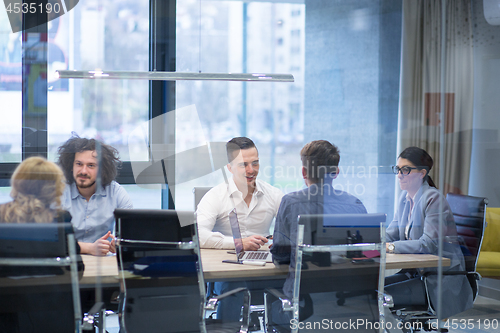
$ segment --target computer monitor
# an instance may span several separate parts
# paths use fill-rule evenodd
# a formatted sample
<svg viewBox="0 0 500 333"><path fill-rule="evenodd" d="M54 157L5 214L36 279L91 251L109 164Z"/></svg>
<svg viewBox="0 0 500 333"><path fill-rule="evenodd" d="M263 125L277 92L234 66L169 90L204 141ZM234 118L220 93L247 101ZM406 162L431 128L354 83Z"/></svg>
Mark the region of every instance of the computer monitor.
<svg viewBox="0 0 500 333"><path fill-rule="evenodd" d="M164 245L158 244L154 244L154 242L187 242L191 241L194 234L194 212L154 209L116 209L114 212L116 224L115 227L116 232L115 236L120 240L121 244L120 251L117 251L118 258L117 259L123 263L123 268L128 269L132 267L137 261L147 257L151 257L172 256L176 250L175 245L170 249ZM141 244L140 241L146 241Z"/></svg>
<svg viewBox="0 0 500 333"><path fill-rule="evenodd" d="M192 229L194 226L194 212L156 209L116 209L114 213L116 224L116 237L123 239L128 239L150 241L164 241L171 242L190 241L192 236ZM182 227L180 221L191 221L184 227Z"/></svg>
<svg viewBox="0 0 500 333"><path fill-rule="evenodd" d="M55 223L0 223L0 257L6 257L11 258L20 257L29 258L27 257L36 258L67 257L67 234L73 233L73 229L71 223Z"/></svg>
<svg viewBox="0 0 500 333"><path fill-rule="evenodd" d="M304 244L319 245L328 245L349 244L348 236L350 235L353 244L361 241L363 243L380 243L380 225L386 221L386 214L378 213L373 214L335 214L299 215L299 224L304 225ZM362 241L356 238L357 234L362 237Z"/></svg>
<svg viewBox="0 0 500 333"><path fill-rule="evenodd" d="M13 259L20 258L38 259L47 258L64 258L68 256L67 243L67 235L74 232L71 223L59 223L51 222L49 223L0 223L0 257ZM0 265L0 277L12 276L41 276L62 275L64 272L63 268L52 266L31 266L21 263L18 265ZM83 264L79 264L79 268L83 270Z"/></svg>

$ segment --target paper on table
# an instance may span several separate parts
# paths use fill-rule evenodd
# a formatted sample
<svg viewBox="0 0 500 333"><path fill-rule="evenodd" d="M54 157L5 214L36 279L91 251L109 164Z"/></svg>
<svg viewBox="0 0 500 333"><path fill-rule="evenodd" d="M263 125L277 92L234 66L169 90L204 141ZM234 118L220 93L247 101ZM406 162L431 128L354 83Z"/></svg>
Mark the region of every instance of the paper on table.
<svg viewBox="0 0 500 333"><path fill-rule="evenodd" d="M367 250L362 252L364 256L368 258L372 258L379 257L380 256L380 252L377 250Z"/></svg>

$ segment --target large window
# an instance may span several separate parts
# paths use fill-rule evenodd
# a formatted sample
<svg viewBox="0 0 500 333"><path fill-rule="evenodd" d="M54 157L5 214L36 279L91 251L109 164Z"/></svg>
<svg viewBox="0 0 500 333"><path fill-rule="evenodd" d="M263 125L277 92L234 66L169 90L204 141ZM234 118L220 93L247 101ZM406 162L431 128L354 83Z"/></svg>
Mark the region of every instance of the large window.
<svg viewBox="0 0 500 333"><path fill-rule="evenodd" d="M438 190L488 197L491 208L500 206L499 177L494 171L500 160L499 126L500 26L485 19L484 1L336 0L81 0L72 11L28 32L12 33L6 11L0 9L0 203L10 200L9 178L16 165L29 154L42 154L54 162L60 144L73 135L98 138L118 149L128 176L121 179L136 208L160 208L194 209L193 186L216 186L231 174L223 168L204 175L184 175L192 171L177 163L175 175L175 198L167 198L163 175L149 184L135 184L131 162L151 162L154 149L171 157L210 142L226 142L235 136L247 136L254 140L259 150L261 167L259 178L288 193L304 187L299 152L311 140L326 139L340 148L340 172L333 185L360 198L370 213L386 213L388 222L393 218L398 185L390 168L407 143L427 145L435 161L433 172L444 185ZM295 79L293 83L200 81L152 82L145 80L91 80L57 79L53 72L58 69L147 71L155 69L168 71L216 73L292 73ZM171 113L170 122L151 124L152 118ZM427 5L412 12L409 7ZM441 13L443 3L449 12ZM445 79L455 84L441 84Z"/></svg>
<svg viewBox="0 0 500 333"><path fill-rule="evenodd" d="M0 97L2 120L0 123L0 163L21 161L21 140L22 136L21 132L22 92L22 79L21 75L22 69L22 34L19 32L13 33L7 16L7 12L2 9L0 12Z"/></svg>
<svg viewBox="0 0 500 333"><path fill-rule="evenodd" d="M148 159L142 154L129 153L128 140L131 133L140 123L148 120L149 81L143 80L54 80L52 75L56 69L95 70L95 69L112 70L147 71L149 51L149 0L136 1L122 0L101 2L88 0L79 2L75 9L55 20L49 22L48 72L50 72L48 86L48 129L49 159L55 158L57 147L71 136L72 132L84 137L96 137L118 149L123 160Z"/></svg>
<svg viewBox="0 0 500 333"><path fill-rule="evenodd" d="M192 104L195 109L193 116L187 117L178 116L176 138L177 150L183 150L207 141L214 142L226 141L236 136L247 136L254 140L258 148L261 165L259 177L286 191L296 190L302 186L302 182L297 182L299 166L298 152L303 140L304 54L305 5L300 4L224 1L203 1L200 6L198 1L182 1L177 4L177 71L276 73L292 73L295 78L295 83L225 82L176 82L176 101L178 110ZM194 186L212 186L223 181L222 172L179 185L176 192L176 206L192 209L191 190ZM198 142L193 142L191 133L197 133Z"/></svg>
<svg viewBox="0 0 500 333"><path fill-rule="evenodd" d="M76 7L64 15L26 32L12 33L6 11L0 11L0 93L2 120L0 127L0 161L3 172L1 181L3 186L8 186L10 175L16 164L31 154L42 154L54 161L57 157L57 148L72 135L97 138L119 150L121 160L125 162L121 180L126 183L134 183L129 161L148 161L148 150L136 149L137 145L131 144L149 138L149 127L140 126L149 120L149 82L145 80L116 80L112 81L57 79L55 70L93 70L97 69L147 71L149 64L149 0L135 1L80 1ZM161 186L153 185L140 188L136 186L128 189L138 201L137 208L161 208ZM2 202L10 200L8 188L3 188L1 194ZM139 127L141 135L134 135Z"/></svg>
<svg viewBox="0 0 500 333"><path fill-rule="evenodd" d="M343 5L333 6L333 2L304 1L269 1L192 1L177 2L176 62L178 71L205 72L253 72L292 73L295 78L295 83L261 83L182 81L176 83L176 109L189 115L177 115L176 145L179 152L207 142L227 141L236 136L247 136L254 140L259 150L261 165L259 177L287 193L304 187L299 152L303 145L311 140L326 139L337 145L341 152L341 175L334 182L335 186L358 196L365 204L370 212L388 212L391 219L394 196L394 178L389 167L394 161L396 146L399 70L393 63L399 63L401 28L401 3L388 4L381 15L379 2L343 2ZM191 190L195 186L213 186L225 180L219 171L176 187L176 206L192 210Z"/></svg>
<svg viewBox="0 0 500 333"><path fill-rule="evenodd" d="M174 90L167 89L156 95L150 92L150 82L143 80L80 80L56 79L53 74L56 69L92 70L96 69L145 71L151 68L151 43L166 43L150 37L150 1L110 1L105 3L82 0L75 9L47 24L47 40L37 40L35 35L25 43L42 44L47 51L47 70L32 71L30 90L34 98L28 99L32 104L46 97L47 137L46 149L49 159L55 160L57 147L74 133L84 137L97 137L116 147L124 161L147 161L151 126L145 124L151 116L159 113L150 106L151 99L175 99L176 119L175 144L177 153L202 145L206 142L225 142L236 136L248 136L256 142L261 158L260 178L288 193L303 187L299 154L303 145L311 140L326 139L339 146L341 153L341 173L334 185L358 196L372 212L386 212L392 216L394 177L388 173L396 152L398 69L401 30L401 3L344 2L342 6L331 6L330 2L304 1L204 1L192 0L180 1L176 3L175 30L175 69L180 72L245 72L292 73L296 80L292 83L229 82L215 81L176 81ZM18 94L19 99L9 97L10 117L18 123L2 133L6 139L0 149L9 149L1 158L14 161L21 156L21 93L18 86L16 91L0 91ZM212 186L223 181L222 170L208 175L176 184L175 200L177 209L193 209L192 188L196 186ZM47 94L36 94L37 77L47 80ZM13 41L22 41L11 36L4 43L10 51ZM162 8L153 6L153 12Z"/></svg>

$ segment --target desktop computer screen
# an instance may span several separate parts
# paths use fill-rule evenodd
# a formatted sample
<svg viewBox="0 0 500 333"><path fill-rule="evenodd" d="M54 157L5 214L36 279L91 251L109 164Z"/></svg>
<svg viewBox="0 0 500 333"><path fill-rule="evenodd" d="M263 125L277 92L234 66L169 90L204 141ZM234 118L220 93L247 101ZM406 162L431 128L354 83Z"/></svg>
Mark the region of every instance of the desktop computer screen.
<svg viewBox="0 0 500 333"><path fill-rule="evenodd" d="M334 245L356 243L380 243L380 224L386 222L386 214L376 213L374 214L331 214L303 215L299 216L299 224L304 225L304 244L319 245Z"/></svg>

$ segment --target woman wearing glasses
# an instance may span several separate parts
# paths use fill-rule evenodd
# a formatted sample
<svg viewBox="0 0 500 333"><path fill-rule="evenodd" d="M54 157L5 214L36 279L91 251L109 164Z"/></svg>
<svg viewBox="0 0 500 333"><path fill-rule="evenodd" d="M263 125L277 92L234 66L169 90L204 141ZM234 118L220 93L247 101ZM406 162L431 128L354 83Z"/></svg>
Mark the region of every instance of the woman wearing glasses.
<svg viewBox="0 0 500 333"><path fill-rule="evenodd" d="M447 241L457 236L456 227L450 207L444 196L439 192L430 176L429 172L433 166L433 158L424 150L417 147L408 147L400 154L393 170L397 176L402 192L397 205L397 209L394 219L387 228L387 253L403 253L438 254L439 234L439 226L442 225L443 237L445 241L443 247L443 256L451 259L451 265L442 269L446 271L461 271L465 269L464 259L459 245ZM395 305L400 306L405 306L425 303L426 298L423 284L420 277L424 272L435 269L418 270L414 269L401 271L394 275L386 278L387 292L393 296ZM442 289L443 293L441 318L446 318L472 307L472 290L465 275L443 276ZM437 275L428 277L427 283L433 308L437 311Z"/></svg>

